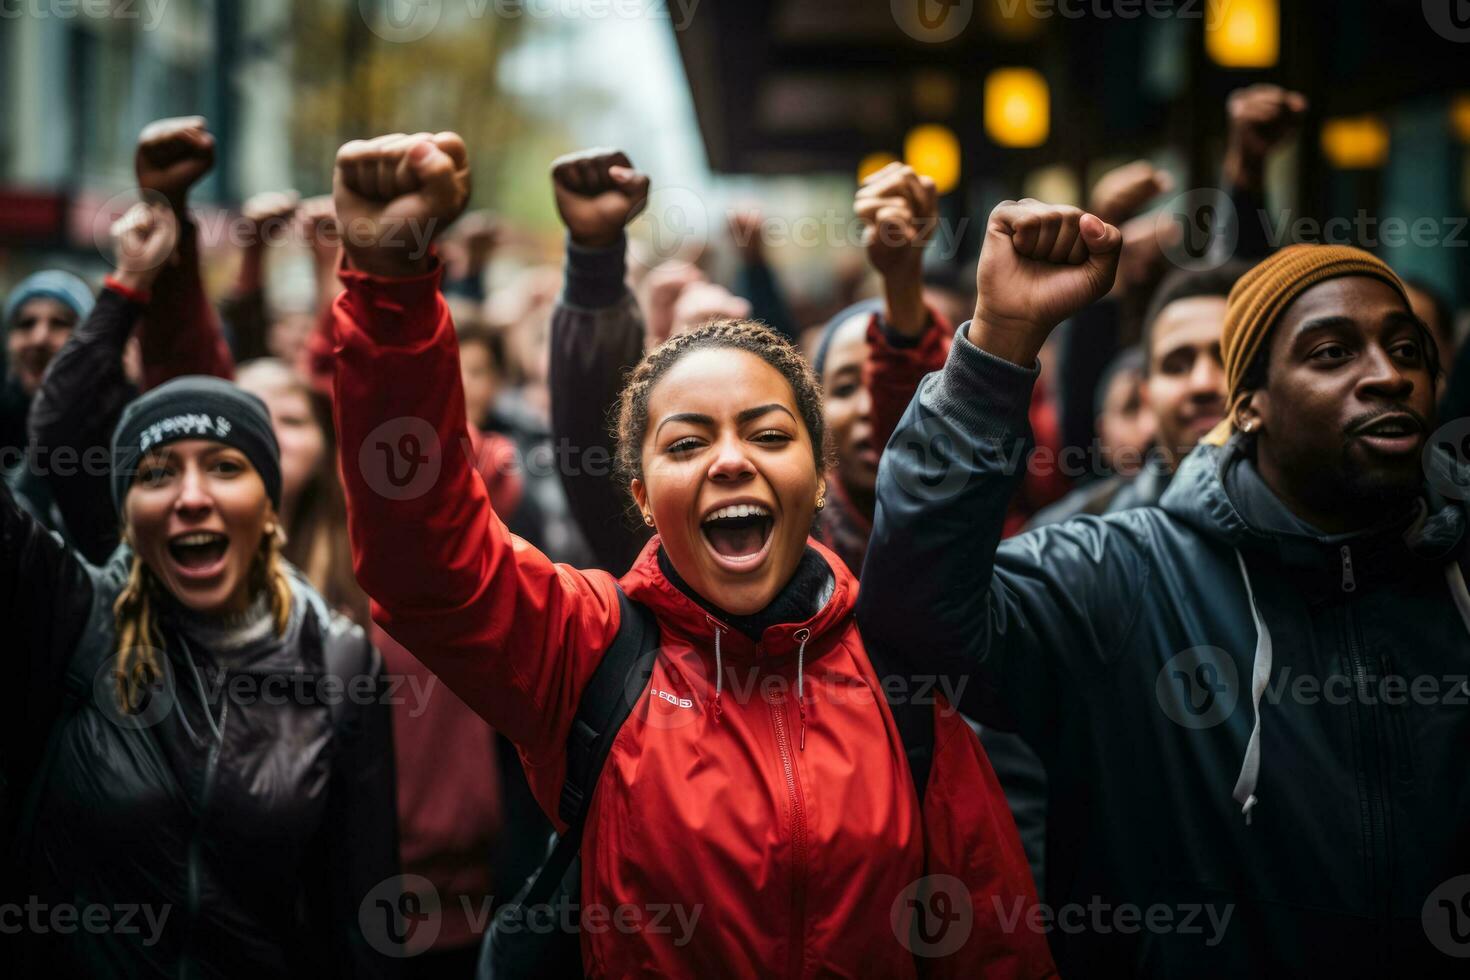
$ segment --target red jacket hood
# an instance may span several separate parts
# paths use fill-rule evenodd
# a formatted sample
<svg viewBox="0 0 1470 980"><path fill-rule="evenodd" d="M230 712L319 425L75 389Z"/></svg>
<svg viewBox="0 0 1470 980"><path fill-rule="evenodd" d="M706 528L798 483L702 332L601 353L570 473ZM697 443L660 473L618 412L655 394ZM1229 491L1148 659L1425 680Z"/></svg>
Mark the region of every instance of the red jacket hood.
<svg viewBox="0 0 1470 980"><path fill-rule="evenodd" d="M856 603L858 583L846 566L835 554L812 538L807 544L821 556L834 578L833 594L817 613L805 621L779 624L766 628L759 644L710 614L666 577L659 565L660 536L654 535L619 583L629 598L648 606L666 631L672 630L692 640L709 640L717 626L721 630L723 650L732 657L782 657L795 655L805 629L809 654L817 654L828 645L822 641L838 639L849 622Z"/></svg>

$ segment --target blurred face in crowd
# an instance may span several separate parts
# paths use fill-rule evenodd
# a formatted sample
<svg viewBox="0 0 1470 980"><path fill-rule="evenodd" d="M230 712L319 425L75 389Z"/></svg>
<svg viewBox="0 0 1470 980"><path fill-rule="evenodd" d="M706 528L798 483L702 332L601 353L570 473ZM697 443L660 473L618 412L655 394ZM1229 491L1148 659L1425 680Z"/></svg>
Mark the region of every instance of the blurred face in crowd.
<svg viewBox="0 0 1470 980"><path fill-rule="evenodd" d="M67 305L51 298L37 297L24 303L16 312L7 334L7 352L11 369L27 394L34 394L40 387L45 370L50 361L60 350L77 324L77 314Z"/></svg>
<svg viewBox="0 0 1470 980"><path fill-rule="evenodd" d="M462 343L460 350L460 362L467 416L472 426L481 426L489 414L497 392L498 382L492 351L483 343L471 341Z"/></svg>
<svg viewBox="0 0 1470 980"><path fill-rule="evenodd" d="M850 318L838 327L829 345L821 379L824 392L824 412L837 456L837 475L854 503L868 512L872 510L880 449L872 443L871 399L863 380L863 369L868 353L866 335L869 315L863 314Z"/></svg>
<svg viewBox="0 0 1470 980"><path fill-rule="evenodd" d="M1422 486L1421 452L1435 421L1434 390L1418 320L1392 287L1372 277L1354 276L1323 281L1302 293L1279 318L1269 341L1266 383L1251 393L1237 420L1258 425L1257 461L1262 477L1294 512L1326 533L1345 532L1392 515L1385 511L1407 504Z"/></svg>
<svg viewBox="0 0 1470 980"><path fill-rule="evenodd" d="M641 449L643 477L632 482L633 495L643 513L652 515L670 562L692 589L719 607L739 616L755 613L768 605L797 569L813 521L816 501L825 489L792 388L783 375L755 354L728 348L704 348L688 352L663 375L649 393L647 429Z"/></svg>
<svg viewBox="0 0 1470 980"><path fill-rule="evenodd" d="M1121 472L1136 472L1155 436L1156 426L1155 417L1144 401L1142 389L1143 378L1137 371L1121 370L1114 374L1104 395L1102 414L1096 419L1100 443L1106 457L1107 465Z"/></svg>
<svg viewBox="0 0 1470 980"><path fill-rule="evenodd" d="M1413 312L1423 321L1438 346L1442 363L1448 363L1454 354L1453 333L1453 323L1445 322L1433 298L1425 291L1412 285L1407 285L1407 292Z"/></svg>
<svg viewBox="0 0 1470 980"><path fill-rule="evenodd" d="M1224 296L1193 296L1171 302L1160 311L1152 327L1148 360L1148 373L1144 388L1146 402L1157 420L1158 444L1172 468L1224 417L1227 406L1220 340L1226 305Z"/></svg>
<svg viewBox="0 0 1470 980"><path fill-rule="evenodd" d="M243 611L250 603L250 571L274 516L263 481L243 453L221 443L203 439L174 442L144 456L123 504L127 538L144 564L180 603L193 611L214 615Z"/></svg>
<svg viewBox="0 0 1470 980"><path fill-rule="evenodd" d="M268 410L280 451L283 511L290 514L304 489L319 473L325 461L327 448L325 435L312 408L311 401L305 390L282 365L263 366L247 366L240 374L238 383L241 388L261 398Z"/></svg>
<svg viewBox="0 0 1470 980"><path fill-rule="evenodd" d="M276 318L270 326L267 339L267 348L271 355L289 364L295 363L316 325L316 318L313 314L305 312L295 312L284 314Z"/></svg>

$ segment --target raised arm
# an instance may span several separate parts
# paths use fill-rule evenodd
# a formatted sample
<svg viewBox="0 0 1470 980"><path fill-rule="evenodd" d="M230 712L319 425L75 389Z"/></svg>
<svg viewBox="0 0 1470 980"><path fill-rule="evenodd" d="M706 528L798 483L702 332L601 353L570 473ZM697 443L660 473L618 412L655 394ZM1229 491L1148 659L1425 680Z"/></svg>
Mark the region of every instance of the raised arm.
<svg viewBox="0 0 1470 980"><path fill-rule="evenodd" d="M347 253L342 278L346 288L334 305L336 336L335 411L355 568L379 623L534 762L559 760L580 691L619 626L614 579L559 566L506 530L464 451L468 436L455 333L439 288L438 259L412 253L408 228L432 232L447 226L464 206L470 189L465 146L455 134L387 136L348 144L339 152L335 183L336 207Z"/></svg>
<svg viewBox="0 0 1470 980"><path fill-rule="evenodd" d="M108 481L110 438L124 407L137 393L123 372L123 351L131 331L147 305L154 280L176 245L178 225L170 207L137 204L112 228L117 264L88 319L73 333L49 367L31 410L29 421L32 459L44 467L46 481L74 545L92 563L101 564L118 544L118 526Z"/></svg>
<svg viewBox="0 0 1470 980"><path fill-rule="evenodd" d="M267 247L273 241L280 241L294 226L300 196L294 191L269 191L251 196L241 207L242 231L245 237L240 243L240 254L234 283L220 305L220 314L228 328L231 353L235 362L240 363L269 355L268 335L270 326L265 297Z"/></svg>
<svg viewBox="0 0 1470 980"><path fill-rule="evenodd" d="M972 676L962 707L983 722L1008 730L1019 729L1041 749L1071 684L1106 660L1121 637L1127 596L1141 587L1147 564L1120 534L1101 522L1073 523L1028 534L999 545L1009 499L1021 479L1036 356L1050 328L1108 290L1116 268L1120 239L1117 229L1077 210L1024 201L1000 204L989 219L979 273L979 299L975 319L958 333L943 371L926 379L883 457L879 473L877 515L863 571L857 614L864 638L919 673Z"/></svg>
<svg viewBox="0 0 1470 980"><path fill-rule="evenodd" d="M644 526L631 522L611 469L614 446L608 426L626 375L643 355L645 319L625 282L626 224L641 211L648 197L649 179L632 168L627 156L617 151L593 150L562 157L554 162L551 175L558 210L568 230L565 288L552 316L550 371L552 437L569 506L602 568L619 575L628 569L647 540Z"/></svg>
<svg viewBox="0 0 1470 980"><path fill-rule="evenodd" d="M1266 164L1271 153L1296 132L1308 107L1305 95L1268 83L1259 83L1231 92L1227 101L1229 128L1226 152L1222 167L1222 181L1231 203L1238 234L1232 256L1254 261L1266 257L1274 249L1269 234L1270 222L1266 211L1265 188Z"/></svg>
<svg viewBox="0 0 1470 980"><path fill-rule="evenodd" d="M180 375L199 374L233 378L234 363L220 327L219 319L205 292L200 266L197 226L187 216L187 193L213 166L215 145L202 116L160 120L147 126L140 135L135 161L139 187L149 203L161 200L172 208L181 225L176 259L162 268L153 288L153 297L139 330L143 359L145 388L152 388Z"/></svg>

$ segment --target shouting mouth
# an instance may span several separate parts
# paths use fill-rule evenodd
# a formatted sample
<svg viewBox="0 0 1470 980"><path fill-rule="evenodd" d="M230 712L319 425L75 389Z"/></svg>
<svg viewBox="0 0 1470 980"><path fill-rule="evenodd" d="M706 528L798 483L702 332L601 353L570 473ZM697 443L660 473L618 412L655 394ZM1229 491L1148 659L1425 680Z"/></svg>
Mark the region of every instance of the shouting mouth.
<svg viewBox="0 0 1470 980"><path fill-rule="evenodd" d="M701 533L717 564L731 572L744 573L758 566L768 552L773 535L774 519L771 509L759 503L739 503L722 506L706 515L701 524Z"/></svg>
<svg viewBox="0 0 1470 980"><path fill-rule="evenodd" d="M168 553L180 577L189 582L202 582L214 578L223 571L230 544L228 535L217 532L200 531L176 535L168 541Z"/></svg>
<svg viewBox="0 0 1470 980"><path fill-rule="evenodd" d="M1394 413L1384 415L1354 429L1352 434L1371 449L1387 455L1396 455L1416 453L1420 450L1425 430L1417 419L1405 413Z"/></svg>

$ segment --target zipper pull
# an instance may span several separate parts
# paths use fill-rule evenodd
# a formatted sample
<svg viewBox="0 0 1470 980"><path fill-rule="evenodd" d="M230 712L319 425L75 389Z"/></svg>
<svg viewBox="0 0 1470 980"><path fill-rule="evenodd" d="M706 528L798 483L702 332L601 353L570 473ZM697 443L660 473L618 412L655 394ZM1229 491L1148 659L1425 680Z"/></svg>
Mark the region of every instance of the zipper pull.
<svg viewBox="0 0 1470 980"><path fill-rule="evenodd" d="M1353 592L1356 588L1350 547L1342 544L1340 551L1342 566L1342 574L1341 587L1343 592Z"/></svg>

